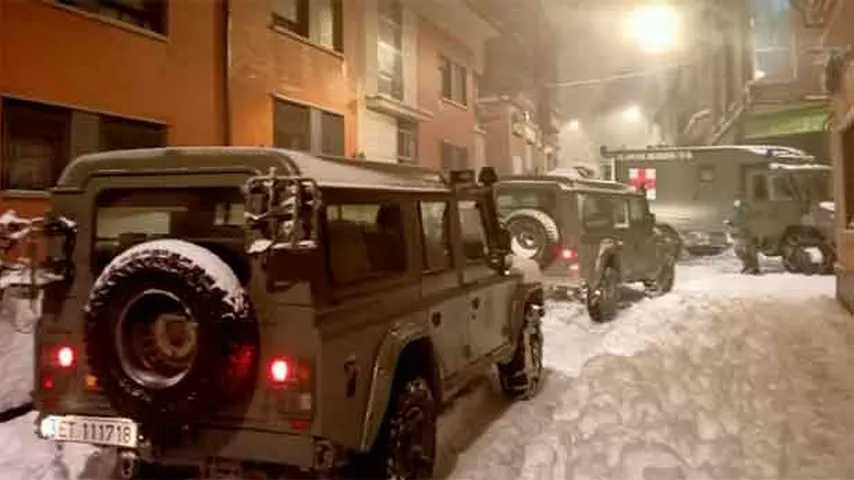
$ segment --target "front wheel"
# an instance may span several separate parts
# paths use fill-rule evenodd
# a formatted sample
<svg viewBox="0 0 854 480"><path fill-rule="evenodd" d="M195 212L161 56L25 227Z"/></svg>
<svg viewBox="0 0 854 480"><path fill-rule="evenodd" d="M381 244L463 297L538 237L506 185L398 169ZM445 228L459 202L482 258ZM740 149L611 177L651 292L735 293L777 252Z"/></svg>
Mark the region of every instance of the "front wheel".
<svg viewBox="0 0 854 480"><path fill-rule="evenodd" d="M498 365L499 377L502 389L507 396L514 400L532 398L539 390L541 384L543 365L543 338L541 326L542 307L535 305L529 305L526 309L524 326L518 338L516 351L510 363Z"/></svg>
<svg viewBox="0 0 854 480"><path fill-rule="evenodd" d="M587 306L588 312L592 320L596 322L605 322L611 320L616 315L619 299L619 273L614 267L608 266L604 270L596 285L588 288L587 295Z"/></svg>

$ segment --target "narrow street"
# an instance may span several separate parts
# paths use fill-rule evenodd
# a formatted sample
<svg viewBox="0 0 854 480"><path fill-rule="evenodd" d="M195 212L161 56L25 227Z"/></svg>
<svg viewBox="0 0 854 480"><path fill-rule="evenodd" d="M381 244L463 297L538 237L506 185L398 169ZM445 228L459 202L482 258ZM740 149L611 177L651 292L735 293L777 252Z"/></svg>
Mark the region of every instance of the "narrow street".
<svg viewBox="0 0 854 480"><path fill-rule="evenodd" d="M777 261L767 260L763 277L739 276L737 261L728 254L714 259L688 261L679 267L675 292L656 299L646 299L636 291L626 292L630 300L615 321L600 325L591 323L580 305L554 301L544 322L547 378L541 395L530 401L512 404L502 398L492 380L485 380L450 406L440 421L438 476L456 479L613 479L851 478L854 474L854 459L849 454L854 446L854 378L849 373L854 357L854 325L833 298L833 277L806 277L782 273ZM70 444L60 449L31 435L33 414L0 425L0 469L8 479L100 478L109 470L111 455L98 456L92 447ZM14 334L4 322L0 348L3 402L24 401L30 364L28 335Z"/></svg>
<svg viewBox="0 0 854 480"><path fill-rule="evenodd" d="M854 379L849 373L854 356L854 325L833 298L833 277L804 277L782 273L778 262L768 260L764 277L740 276L738 261L729 255L680 266L675 292L657 299L642 299L625 308L612 324L592 325L580 306L553 302L545 322L547 380L540 396L530 402L510 405L495 399L486 410L477 400L500 398L489 385L459 402L447 413L441 440L463 452L441 472L451 478L480 479L613 479L854 478L854 459L849 455L854 445Z"/></svg>

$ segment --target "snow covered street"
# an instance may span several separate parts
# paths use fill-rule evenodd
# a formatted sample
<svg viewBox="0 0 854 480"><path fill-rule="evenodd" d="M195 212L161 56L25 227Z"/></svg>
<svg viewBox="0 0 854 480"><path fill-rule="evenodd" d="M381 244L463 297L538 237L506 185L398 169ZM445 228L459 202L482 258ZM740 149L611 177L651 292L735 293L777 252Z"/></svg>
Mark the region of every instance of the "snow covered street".
<svg viewBox="0 0 854 480"><path fill-rule="evenodd" d="M445 438L476 432L454 445L443 473L452 478L479 479L615 479L854 478L854 378L849 374L854 357L854 330L849 315L834 302L834 277L804 277L782 273L778 262L766 261L767 274L760 277L738 276L739 265L731 255L680 265L675 292L657 299L641 299L624 309L612 324L593 325L578 304L552 303L545 324L547 380L540 396L530 402L511 405L494 399L492 409L495 418L487 425L455 425L486 410L474 400L499 398L491 384L480 387L485 391L460 400L448 414L455 426L445 427Z"/></svg>
<svg viewBox="0 0 854 480"><path fill-rule="evenodd" d="M797 276L784 273L776 260L764 263L768 273L760 277L740 276L738 262L729 255L680 265L674 293L650 300L635 292L613 323L593 324L580 304L552 302L544 322L547 376L542 393L530 402L510 403L499 394L494 379L482 381L449 407L440 420L438 476L456 479L615 479L854 478L854 376L849 373L854 362L854 322L833 298L835 278ZM72 444L61 449L32 435L32 413L0 425L0 477L11 479L59 479L100 477L107 462L90 460L93 448ZM20 353L30 348L26 336L9 331L5 322L0 322L0 401L21 401L32 359Z"/></svg>

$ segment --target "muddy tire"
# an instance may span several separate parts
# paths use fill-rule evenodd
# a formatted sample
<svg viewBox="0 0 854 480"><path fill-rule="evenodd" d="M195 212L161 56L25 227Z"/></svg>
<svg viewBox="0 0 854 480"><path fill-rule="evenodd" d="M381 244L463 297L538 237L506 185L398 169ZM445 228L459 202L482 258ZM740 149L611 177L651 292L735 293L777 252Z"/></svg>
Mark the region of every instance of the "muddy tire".
<svg viewBox="0 0 854 480"><path fill-rule="evenodd" d="M514 356L510 362L505 364L498 364L499 379L503 392L512 400L529 399L535 396L539 391L542 383L543 367L543 337L541 327L541 311L539 307L530 304L525 311L525 323L517 341L517 346Z"/></svg>
<svg viewBox="0 0 854 480"><path fill-rule="evenodd" d="M667 259L660 267L654 279L647 283L647 291L650 296L660 296L672 291L675 281L675 261L672 259Z"/></svg>
<svg viewBox="0 0 854 480"><path fill-rule="evenodd" d="M437 407L432 391L424 378L417 376L409 379L396 382L383 425L373 449L370 454L357 460L344 475L347 478L379 478L409 480L432 478L436 455Z"/></svg>
<svg viewBox="0 0 854 480"><path fill-rule="evenodd" d="M164 240L144 243L130 249L113 260L104 270L94 285L86 309L85 345L90 368L113 407L121 414L143 422L186 424L200 418L208 418L215 410L251 390L255 375L257 351L257 332L246 296L232 270L212 252L191 243L174 240Z"/></svg>
<svg viewBox="0 0 854 480"><path fill-rule="evenodd" d="M522 209L512 212L506 219L506 225L511 234L512 246L513 253L520 257L535 260L542 266L548 264L553 258L555 254L550 247L559 241L560 235L558 226L552 217L543 211L532 209Z"/></svg>
<svg viewBox="0 0 854 480"><path fill-rule="evenodd" d="M600 323L612 320L616 314L619 302L619 272L612 266L607 266L603 271L596 284L588 289L586 302L588 312L592 320Z"/></svg>

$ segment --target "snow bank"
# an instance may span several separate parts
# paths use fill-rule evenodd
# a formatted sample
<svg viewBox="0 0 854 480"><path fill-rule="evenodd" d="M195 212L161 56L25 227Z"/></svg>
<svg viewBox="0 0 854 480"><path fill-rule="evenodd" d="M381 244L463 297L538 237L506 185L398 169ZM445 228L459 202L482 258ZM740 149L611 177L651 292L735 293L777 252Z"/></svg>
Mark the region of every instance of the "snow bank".
<svg viewBox="0 0 854 480"><path fill-rule="evenodd" d="M756 277L739 275L740 265L731 255L692 261L678 268L675 292L656 299L639 299L621 311L614 323L592 324L579 304L552 303L544 321L546 381L542 394L531 401L485 408L489 421L472 433L454 423L478 424L478 410L465 397L446 414L444 430L464 432L466 449L445 463L454 465L442 474L454 479L628 479L841 478L854 478L854 379L849 370L854 361L854 324L833 298L833 278L784 274L775 259L762 259L767 275ZM498 399L495 387L486 387L479 395Z"/></svg>

